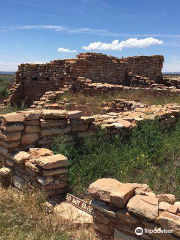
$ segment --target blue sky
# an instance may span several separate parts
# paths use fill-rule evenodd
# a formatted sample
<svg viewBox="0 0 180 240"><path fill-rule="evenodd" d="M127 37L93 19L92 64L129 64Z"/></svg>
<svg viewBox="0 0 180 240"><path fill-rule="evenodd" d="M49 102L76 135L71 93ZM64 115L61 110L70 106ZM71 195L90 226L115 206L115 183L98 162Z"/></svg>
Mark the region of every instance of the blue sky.
<svg viewBox="0 0 180 240"><path fill-rule="evenodd" d="M72 58L79 52L93 51L100 52L119 57L125 56L163 54L165 57L164 71L180 71L180 16L179 12L180 8L180 0L81 0L0 0L0 71L12 71L16 70L19 63L32 62L48 62L55 59Z"/></svg>

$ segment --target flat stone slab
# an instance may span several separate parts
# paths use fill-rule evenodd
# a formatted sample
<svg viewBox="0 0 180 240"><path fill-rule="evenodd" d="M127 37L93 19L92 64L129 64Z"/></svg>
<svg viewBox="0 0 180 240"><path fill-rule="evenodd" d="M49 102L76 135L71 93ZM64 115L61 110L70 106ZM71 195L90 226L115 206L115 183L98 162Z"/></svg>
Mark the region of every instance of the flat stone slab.
<svg viewBox="0 0 180 240"><path fill-rule="evenodd" d="M89 214L85 212L66 202L63 202L54 207L54 211L56 214L69 222L73 224L82 224L91 225L93 222L93 217Z"/></svg>
<svg viewBox="0 0 180 240"><path fill-rule="evenodd" d="M63 156L65 155L58 154L58 155L49 156L45 156L35 160L35 161L38 165L44 169L52 169L57 168L68 165L68 161L67 157Z"/></svg>

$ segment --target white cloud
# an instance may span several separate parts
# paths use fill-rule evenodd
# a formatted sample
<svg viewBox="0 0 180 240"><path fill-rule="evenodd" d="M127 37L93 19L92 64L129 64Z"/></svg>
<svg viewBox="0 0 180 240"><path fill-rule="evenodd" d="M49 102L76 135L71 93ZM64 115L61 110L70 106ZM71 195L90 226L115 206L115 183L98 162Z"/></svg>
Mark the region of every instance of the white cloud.
<svg viewBox="0 0 180 240"><path fill-rule="evenodd" d="M74 50L71 50L67 48L64 48L60 47L62 48L58 48L58 52L70 53L74 53L78 51Z"/></svg>
<svg viewBox="0 0 180 240"><path fill-rule="evenodd" d="M108 50L117 51L122 51L124 47L125 48L146 48L153 45L159 45L163 44L163 41L161 40L156 39L152 37L148 37L150 38L140 39L134 38L130 38L124 41L119 42L119 40L115 40L111 42L113 43L107 43L97 42L91 43L87 46L83 46L83 49L86 50L105 50L110 51Z"/></svg>

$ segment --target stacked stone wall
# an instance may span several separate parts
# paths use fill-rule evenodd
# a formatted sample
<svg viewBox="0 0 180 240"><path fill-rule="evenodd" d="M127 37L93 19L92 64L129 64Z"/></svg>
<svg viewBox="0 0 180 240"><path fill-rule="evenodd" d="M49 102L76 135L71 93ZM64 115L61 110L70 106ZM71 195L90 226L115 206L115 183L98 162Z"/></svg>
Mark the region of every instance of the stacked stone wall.
<svg viewBox="0 0 180 240"><path fill-rule="evenodd" d="M175 196L171 194L154 194L147 184L127 183L122 183L114 179L106 179L100 179L90 185L89 192L92 198L91 205L93 208L93 215L94 227L103 239L116 240L147 240L145 239L154 240L176 240L180 239L180 202L176 202Z"/></svg>
<svg viewBox="0 0 180 240"><path fill-rule="evenodd" d="M120 84L125 85L129 85L129 75L136 75L138 74L145 77L149 77L152 81L157 82L161 79L162 81L162 76L161 72L164 60L162 56L148 56L124 58L121 59L99 53L81 53L74 59L57 60L46 64L21 64L18 69L16 76L16 83L13 88L10 96L7 102L9 102L12 104L19 104L22 100L26 100L26 102L31 103L34 101L39 100L45 92L50 91L57 91L65 85L71 85L76 83L76 79L79 77L91 78L92 82L99 83Z"/></svg>

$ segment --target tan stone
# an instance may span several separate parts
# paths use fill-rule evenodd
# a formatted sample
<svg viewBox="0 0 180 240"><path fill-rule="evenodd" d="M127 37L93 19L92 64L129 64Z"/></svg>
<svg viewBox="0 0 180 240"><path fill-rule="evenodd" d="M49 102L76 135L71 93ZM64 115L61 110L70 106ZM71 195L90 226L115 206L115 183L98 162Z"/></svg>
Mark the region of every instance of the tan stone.
<svg viewBox="0 0 180 240"><path fill-rule="evenodd" d="M37 133L41 131L41 128L38 126L26 126L25 131L27 133Z"/></svg>
<svg viewBox="0 0 180 240"><path fill-rule="evenodd" d="M13 125L5 125L1 126L1 130L2 129L7 132L18 132L23 130L24 128L24 124L18 123L20 124L15 123L17 124L14 123Z"/></svg>
<svg viewBox="0 0 180 240"><path fill-rule="evenodd" d="M39 126L40 125L40 121L38 120L28 120L30 121L25 121L25 125L30 126Z"/></svg>
<svg viewBox="0 0 180 240"><path fill-rule="evenodd" d="M135 195L134 197L130 199L127 205L127 207L128 211L138 216L148 220L150 221L154 221L158 216L158 200L156 197L152 196Z"/></svg>
<svg viewBox="0 0 180 240"><path fill-rule="evenodd" d="M91 196L94 198L100 199L107 202L110 202L110 197L111 191L123 185L122 183L114 179L110 178L101 178L103 179L99 179L93 183L89 186L88 190Z"/></svg>
<svg viewBox="0 0 180 240"><path fill-rule="evenodd" d="M156 222L160 224L162 228L164 228L168 230L173 230L173 234L179 237L180 237L180 217L171 213L165 212L164 212L160 214L157 219Z"/></svg>
<svg viewBox="0 0 180 240"><path fill-rule="evenodd" d="M41 127L44 128L59 127L63 126L68 122L66 120L62 119L58 120L41 120Z"/></svg>
<svg viewBox="0 0 180 240"><path fill-rule="evenodd" d="M30 110L26 115L25 113L26 120L38 120L41 116L41 111L36 111L38 110L34 111L30 112Z"/></svg>
<svg viewBox="0 0 180 240"><path fill-rule="evenodd" d="M67 157L63 156L65 155L58 154L58 155L49 156L45 156L35 160L38 165L44 169L50 169L57 168L68 165L68 161Z"/></svg>
<svg viewBox="0 0 180 240"><path fill-rule="evenodd" d="M180 201L178 201L173 204L178 207L180 212Z"/></svg>
<svg viewBox="0 0 180 240"><path fill-rule="evenodd" d="M2 115L1 117L2 121L6 124L10 123L23 122L24 122L25 118L25 116L23 114L19 113L9 113L5 115Z"/></svg>
<svg viewBox="0 0 180 240"><path fill-rule="evenodd" d="M46 119L65 119L67 116L67 112L64 110L43 110L42 115L43 118Z"/></svg>
<svg viewBox="0 0 180 240"><path fill-rule="evenodd" d="M136 224L140 222L141 221L126 210L121 210L116 213L117 218L124 222L128 224Z"/></svg>
<svg viewBox="0 0 180 240"><path fill-rule="evenodd" d="M18 153L13 155L13 159L16 163L20 164L24 164L25 163L25 159L26 161L30 156L30 154L24 151L22 151L18 152Z"/></svg>
<svg viewBox="0 0 180 240"><path fill-rule="evenodd" d="M71 129L68 127L62 129L60 128L46 128L41 131L41 135L43 136L47 136L56 135L65 134L69 132L70 132Z"/></svg>
<svg viewBox="0 0 180 240"><path fill-rule="evenodd" d="M80 119L78 118L82 117L82 111L69 111L68 114L69 119Z"/></svg>
<svg viewBox="0 0 180 240"><path fill-rule="evenodd" d="M166 202L172 204L174 204L176 200L174 195L170 194L160 194L155 196L158 198L159 202Z"/></svg>
<svg viewBox="0 0 180 240"><path fill-rule="evenodd" d="M11 170L10 169L6 167L2 167L1 169L0 167L0 177L5 177L10 175L11 174Z"/></svg>
<svg viewBox="0 0 180 240"><path fill-rule="evenodd" d="M6 148L8 149L12 148L16 148L19 147L20 143L20 141L8 142L6 142L0 141L0 144Z"/></svg>
<svg viewBox="0 0 180 240"><path fill-rule="evenodd" d="M63 174L67 172L67 169L54 169L52 170L43 170L43 172L42 173L44 177L50 176Z"/></svg>
<svg viewBox="0 0 180 240"><path fill-rule="evenodd" d="M171 213L176 214L178 213L179 209L176 205L170 205L170 207L166 210Z"/></svg>
<svg viewBox="0 0 180 240"><path fill-rule="evenodd" d="M29 134L24 134L22 137L22 145L30 145L37 141L39 139L39 135L36 133L27 133Z"/></svg>
<svg viewBox="0 0 180 240"><path fill-rule="evenodd" d="M139 240L139 238L137 238L134 236L128 234L127 236L127 234L122 232L115 228L114 235L114 240Z"/></svg>
<svg viewBox="0 0 180 240"><path fill-rule="evenodd" d="M19 132L13 132L15 133L4 134L0 134L0 137L5 141L17 141L21 139L21 133Z"/></svg>
<svg viewBox="0 0 180 240"><path fill-rule="evenodd" d="M123 184L123 185L117 188L113 189L112 190L110 194L110 202L116 206L120 208L124 208L128 201L134 194L135 186L132 185L134 184L130 184L126 183L128 184Z"/></svg>
<svg viewBox="0 0 180 240"><path fill-rule="evenodd" d="M58 184L52 184L44 186L44 190L47 191L49 191L63 188L67 187L67 183L65 182L61 182Z"/></svg>
<svg viewBox="0 0 180 240"><path fill-rule="evenodd" d="M163 211L167 211L168 209L171 205L169 203L165 202L160 202L159 205L159 210Z"/></svg>

